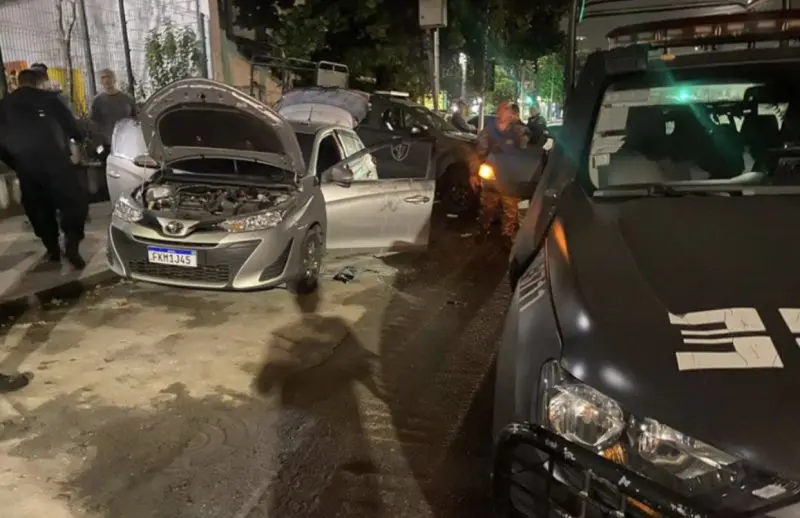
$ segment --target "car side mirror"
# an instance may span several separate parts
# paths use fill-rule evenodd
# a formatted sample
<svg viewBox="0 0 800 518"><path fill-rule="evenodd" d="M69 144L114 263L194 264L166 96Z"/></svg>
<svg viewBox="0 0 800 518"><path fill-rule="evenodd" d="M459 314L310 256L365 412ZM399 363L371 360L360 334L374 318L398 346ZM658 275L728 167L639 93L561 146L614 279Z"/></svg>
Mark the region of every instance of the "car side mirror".
<svg viewBox="0 0 800 518"><path fill-rule="evenodd" d="M133 160L134 165L141 167L152 168L156 168L156 169L160 167L159 163L155 160L147 155L137 155Z"/></svg>
<svg viewBox="0 0 800 518"><path fill-rule="evenodd" d="M350 169L340 165L337 165L332 167L326 175L326 179L327 181L343 187L348 187L352 184L354 175Z"/></svg>
<svg viewBox="0 0 800 518"><path fill-rule="evenodd" d="M410 134L413 136L421 136L427 133L427 131L424 127L417 125L415 125L410 128Z"/></svg>

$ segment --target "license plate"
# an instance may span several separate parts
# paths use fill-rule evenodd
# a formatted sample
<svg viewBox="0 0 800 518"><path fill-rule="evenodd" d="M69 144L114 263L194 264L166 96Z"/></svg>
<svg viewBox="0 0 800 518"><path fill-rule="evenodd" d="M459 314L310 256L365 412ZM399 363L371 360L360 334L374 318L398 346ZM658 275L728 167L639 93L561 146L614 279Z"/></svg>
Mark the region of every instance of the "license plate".
<svg viewBox="0 0 800 518"><path fill-rule="evenodd" d="M147 250L148 256L148 261L151 263L176 266L185 267L197 267L197 252L193 250L188 250L148 246Z"/></svg>

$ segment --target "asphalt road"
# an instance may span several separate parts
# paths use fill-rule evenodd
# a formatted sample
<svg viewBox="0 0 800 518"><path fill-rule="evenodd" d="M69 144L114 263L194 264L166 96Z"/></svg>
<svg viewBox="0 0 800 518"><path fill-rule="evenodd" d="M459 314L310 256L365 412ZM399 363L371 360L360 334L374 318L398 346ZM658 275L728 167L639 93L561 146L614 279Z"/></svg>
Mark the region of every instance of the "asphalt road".
<svg viewBox="0 0 800 518"><path fill-rule="evenodd" d="M434 227L431 249L425 254L356 261L357 277L350 283L325 280L319 297L297 299L282 290L241 294L185 291L124 282L101 288L77 300L63 300L4 324L0 331L0 371L21 368L35 373L34 383L25 391L0 399L0 514L5 518L180 518L489 517L487 493L491 413L491 360L510 294L503 277L508 253L497 243L464 236L472 226L444 218Z"/></svg>

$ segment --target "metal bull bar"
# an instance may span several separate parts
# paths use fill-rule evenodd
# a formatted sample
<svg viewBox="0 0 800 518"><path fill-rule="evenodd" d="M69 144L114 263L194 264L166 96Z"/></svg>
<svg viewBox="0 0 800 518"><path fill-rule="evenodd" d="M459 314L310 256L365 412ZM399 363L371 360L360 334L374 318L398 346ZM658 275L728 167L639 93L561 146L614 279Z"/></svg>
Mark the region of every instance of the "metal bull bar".
<svg viewBox="0 0 800 518"><path fill-rule="evenodd" d="M584 518L605 517L621 518L626 517L709 518L716 516L695 508L683 497L650 481L625 467L577 445L537 425L516 422L503 429L496 444L493 474L495 516L504 518L522 516L513 504L517 494L533 501L534 517ZM526 475L537 478L535 487L540 489L539 495L527 485L513 479ZM562 482L556 471L567 471L575 475L576 485ZM520 450L527 450L528 456L522 455ZM531 448L538 454L532 456Z"/></svg>

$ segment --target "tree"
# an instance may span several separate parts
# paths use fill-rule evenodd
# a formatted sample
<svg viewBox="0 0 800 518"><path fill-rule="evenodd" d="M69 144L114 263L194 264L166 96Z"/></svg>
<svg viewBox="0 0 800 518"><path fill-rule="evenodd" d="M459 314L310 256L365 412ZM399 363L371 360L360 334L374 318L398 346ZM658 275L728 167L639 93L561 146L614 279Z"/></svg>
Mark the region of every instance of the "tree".
<svg viewBox="0 0 800 518"><path fill-rule="evenodd" d="M76 0L56 0L55 4L57 17L57 28L59 46L62 62L66 64L66 68L65 89L70 102L74 102L74 94L73 77L74 63L72 55L72 39L73 33L77 20L77 9Z"/></svg>
<svg viewBox="0 0 800 518"><path fill-rule="evenodd" d="M564 63L562 50L548 54L538 60L538 71L534 77L536 94L552 103L563 103L564 99Z"/></svg>
<svg viewBox="0 0 800 518"><path fill-rule="evenodd" d="M163 24L161 28L152 30L147 37L146 42L147 74L149 78L148 87L156 90L178 80L198 75L202 61L202 54L199 41L194 30L190 26L176 27L170 20Z"/></svg>

